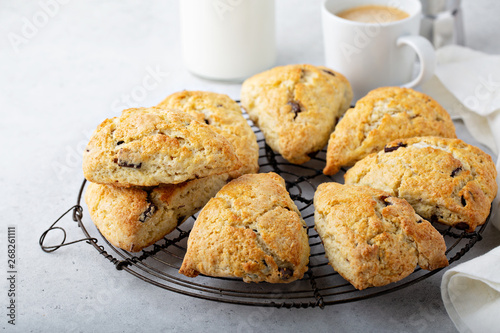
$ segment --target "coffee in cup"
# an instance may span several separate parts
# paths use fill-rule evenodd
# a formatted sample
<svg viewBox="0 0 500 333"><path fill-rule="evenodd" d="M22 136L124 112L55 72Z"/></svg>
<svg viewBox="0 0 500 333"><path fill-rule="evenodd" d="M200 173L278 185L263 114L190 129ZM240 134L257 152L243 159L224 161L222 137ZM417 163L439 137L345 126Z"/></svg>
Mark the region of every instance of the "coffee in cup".
<svg viewBox="0 0 500 333"><path fill-rule="evenodd" d="M323 31L325 55L325 65L345 75L350 82L354 93L354 102L364 96L373 89L384 86L395 86L414 87L427 80L434 74L435 62L434 49L428 40L419 35L421 4L419 0L324 0L322 11ZM414 73L416 55L418 56L420 67L415 78ZM358 21L365 20L368 15L373 22ZM355 17L350 20L347 14ZM369 13L378 13L373 16Z"/></svg>
<svg viewBox="0 0 500 333"><path fill-rule="evenodd" d="M409 15L408 13L402 10L395 7L386 6L380 5L361 5L363 6L358 6L342 11L336 15L342 18L353 21L367 23L385 23L397 21L407 18Z"/></svg>

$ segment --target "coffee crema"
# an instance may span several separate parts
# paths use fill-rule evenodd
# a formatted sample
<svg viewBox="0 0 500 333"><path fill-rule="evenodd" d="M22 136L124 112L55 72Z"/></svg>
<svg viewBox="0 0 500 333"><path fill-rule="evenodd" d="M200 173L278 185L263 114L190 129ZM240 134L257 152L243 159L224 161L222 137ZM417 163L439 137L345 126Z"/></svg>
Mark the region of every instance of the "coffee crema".
<svg viewBox="0 0 500 333"><path fill-rule="evenodd" d="M336 16L349 20L358 22L367 23L387 23L401 20L410 17L408 13L404 11L394 7L379 5L363 5L344 10L336 14Z"/></svg>

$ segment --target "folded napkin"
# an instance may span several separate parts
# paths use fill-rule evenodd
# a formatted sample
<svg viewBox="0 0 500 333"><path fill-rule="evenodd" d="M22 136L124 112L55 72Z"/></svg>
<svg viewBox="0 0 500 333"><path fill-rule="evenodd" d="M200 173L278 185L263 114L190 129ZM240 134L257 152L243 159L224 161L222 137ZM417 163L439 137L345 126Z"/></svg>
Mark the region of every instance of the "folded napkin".
<svg viewBox="0 0 500 333"><path fill-rule="evenodd" d="M455 119L462 119L470 134L479 142L485 145L497 156L496 165L500 175L500 59L500 55L491 55L476 51L457 45L450 45L436 50L437 65L435 75L427 82L420 87L422 91L437 100L451 115ZM489 220L500 230L500 214L498 213L500 205L500 194L494 201L492 216ZM500 177L496 180L500 187Z"/></svg>
<svg viewBox="0 0 500 333"><path fill-rule="evenodd" d="M499 314L500 306L500 247L497 247L486 254L461 264L447 271L443 276L441 286L442 299L449 315L457 328L461 332L498 332L500 329L500 318Z"/></svg>
<svg viewBox="0 0 500 333"><path fill-rule="evenodd" d="M456 45L450 45L437 50L437 61L436 72L433 78L420 87L422 91L437 100L451 115L455 119L462 119L470 134L479 142L487 147L496 155L496 165L499 172L500 160L498 156L500 152L500 56L486 54ZM485 332L500 331L500 246L489 252L489 253L451 268L444 274L441 285L442 298L448 314L460 332ZM490 222L500 230L500 200L498 195L493 204L493 210ZM497 182L500 187L500 177L497 177Z"/></svg>

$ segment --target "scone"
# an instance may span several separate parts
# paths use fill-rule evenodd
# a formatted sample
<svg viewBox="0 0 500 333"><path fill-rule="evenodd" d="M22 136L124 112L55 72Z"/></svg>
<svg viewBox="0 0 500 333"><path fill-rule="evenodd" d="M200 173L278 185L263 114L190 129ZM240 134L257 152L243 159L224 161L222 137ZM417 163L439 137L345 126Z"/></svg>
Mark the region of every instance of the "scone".
<svg viewBox="0 0 500 333"><path fill-rule="evenodd" d="M92 182L120 186L155 186L161 184L172 184L181 183L188 180L226 173L238 169L241 165L231 144L221 135L212 130L207 124L198 122L185 112L152 108L125 109L121 116L106 120L98 126L88 144L83 156L83 169L86 179Z"/></svg>
<svg viewBox="0 0 500 333"><path fill-rule="evenodd" d="M447 266L448 261L445 255L446 247L443 237L429 222L421 218L405 200L394 197L385 192L368 187L343 185L336 183L324 183L318 186L314 196L315 218L315 228L323 243L330 265L356 288L360 290L370 287L382 286L401 280L413 272L417 264L423 269L432 270Z"/></svg>
<svg viewBox="0 0 500 333"><path fill-rule="evenodd" d="M161 108L181 110L188 113L197 120L209 124L213 130L222 135L232 144L237 155L241 163L241 168L230 173L231 178L236 178L242 174L253 173L257 173L259 169L258 161L259 155L259 149L255 134L245 118L243 116L240 106L227 95L210 92L198 91L181 91L173 94L169 96L157 106Z"/></svg>
<svg viewBox="0 0 500 333"><path fill-rule="evenodd" d="M454 125L448 113L435 100L424 94L408 88L392 87L383 87L372 91L358 101L354 108L348 110L335 128L329 139L327 153L327 163L323 172L328 175L336 174L344 166L351 166L369 154L380 151L388 143L395 139L428 136L433 136L451 138L456 138Z"/></svg>
<svg viewBox="0 0 500 333"><path fill-rule="evenodd" d="M189 236L187 251L179 272L189 277L195 277L199 274L222 277L240 277L246 282L286 283L302 278L307 269L310 251L305 223L286 189L284 180L274 173L244 175L228 183L207 204L200 213Z"/></svg>
<svg viewBox="0 0 500 333"><path fill-rule="evenodd" d="M310 159L310 155L320 150L327 144L329 136L338 120L349 106L352 99L352 89L346 78L340 74L328 68L309 65L288 65L267 70L248 79L243 83L241 93L241 102L252 120L263 132L266 142L273 150L278 152L291 163L300 164L306 162Z"/></svg>
<svg viewBox="0 0 500 333"><path fill-rule="evenodd" d="M227 174L208 177L174 185L162 185L150 189L128 188L91 183L90 182L85 193L85 199L90 213L90 217L101 233L110 243L127 251L136 252L156 242L172 231L188 217L194 214L208 202L226 182Z"/></svg>
<svg viewBox="0 0 500 333"><path fill-rule="evenodd" d="M479 149L458 139L451 139L432 137L416 138L397 140L390 143L379 153L370 155L357 163L345 173L345 183L350 184L371 186L385 191L391 195L406 199L419 215L432 222L437 222L451 226L471 232L479 225L484 223L490 211L491 204L497 192L496 175L495 166L490 156Z"/></svg>

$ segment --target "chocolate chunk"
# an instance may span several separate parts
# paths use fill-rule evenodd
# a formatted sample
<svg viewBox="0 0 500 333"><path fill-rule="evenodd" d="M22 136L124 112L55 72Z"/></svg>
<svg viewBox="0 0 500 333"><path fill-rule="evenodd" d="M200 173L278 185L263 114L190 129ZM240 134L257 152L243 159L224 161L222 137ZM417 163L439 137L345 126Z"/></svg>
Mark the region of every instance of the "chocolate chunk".
<svg viewBox="0 0 500 333"><path fill-rule="evenodd" d="M294 114L294 118L295 120L298 114L298 113L302 112L301 106L298 102L294 101L290 101L290 102L286 103L291 106L291 110L295 115Z"/></svg>
<svg viewBox="0 0 500 333"><path fill-rule="evenodd" d="M264 260L262 260L262 262L267 268L268 266L268 265L266 261Z"/></svg>
<svg viewBox="0 0 500 333"><path fill-rule="evenodd" d="M461 230L465 230L469 229L469 225L465 222L460 222L456 224L455 227L456 228Z"/></svg>
<svg viewBox="0 0 500 333"><path fill-rule="evenodd" d="M305 76L305 71L302 67L300 70L301 71L300 76L300 80L302 80Z"/></svg>
<svg viewBox="0 0 500 333"><path fill-rule="evenodd" d="M136 152L130 151L130 149L125 148L121 148L117 153L115 159L114 157L114 162L118 164L121 167L125 167L139 169L141 168L142 164L140 156L140 153Z"/></svg>
<svg viewBox="0 0 500 333"><path fill-rule="evenodd" d="M120 145L124 143L124 142L125 141L121 140L117 142L116 145Z"/></svg>
<svg viewBox="0 0 500 333"><path fill-rule="evenodd" d="M185 138L176 136L175 138L177 141L177 142L181 144L185 142L186 141Z"/></svg>
<svg viewBox="0 0 500 333"><path fill-rule="evenodd" d="M451 177L455 177L462 169L462 167L460 167L456 168L456 169L452 171L451 176Z"/></svg>
<svg viewBox="0 0 500 333"><path fill-rule="evenodd" d="M335 76L337 75L333 72L329 70L323 69L322 70L322 71L333 76Z"/></svg>
<svg viewBox="0 0 500 333"><path fill-rule="evenodd" d="M217 104L217 107L222 107L224 105L220 104Z"/></svg>
<svg viewBox="0 0 500 333"><path fill-rule="evenodd" d="M382 196L379 198L385 205L386 206L392 205L392 203L385 200L391 196Z"/></svg>
<svg viewBox="0 0 500 333"><path fill-rule="evenodd" d="M118 166L123 167L127 167L131 168L140 169L142 165L142 163L134 164L135 163L130 163L126 161L124 161L118 158L116 158L115 157L114 162L118 164Z"/></svg>
<svg viewBox="0 0 500 333"><path fill-rule="evenodd" d="M210 121L209 120L205 118L204 120L207 125L210 125Z"/></svg>
<svg viewBox="0 0 500 333"><path fill-rule="evenodd" d="M144 223L147 219L151 217L155 213L157 209L155 205L152 202L148 201L148 206L144 212L140 215L139 220L139 221Z"/></svg>
<svg viewBox="0 0 500 333"><path fill-rule="evenodd" d="M400 142L396 145L398 146L394 146L390 147L386 146L384 148L384 152L386 153L394 151L402 147L407 147L407 144L404 144Z"/></svg>
<svg viewBox="0 0 500 333"><path fill-rule="evenodd" d="M461 196L461 202L462 206L464 206L465 207L467 203L464 197L465 196Z"/></svg>
<svg viewBox="0 0 500 333"><path fill-rule="evenodd" d="M423 220L421 219L417 221L417 224L419 224L423 222Z"/></svg>
<svg viewBox="0 0 500 333"><path fill-rule="evenodd" d="M186 216L179 216L177 220L177 226L181 225L184 221L186 218Z"/></svg>
<svg viewBox="0 0 500 333"><path fill-rule="evenodd" d="M279 275L282 280L287 280L293 276L293 270L288 268L283 267L279 267L278 269Z"/></svg>

